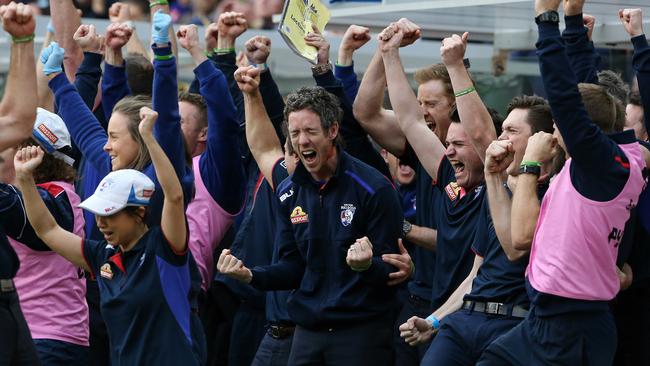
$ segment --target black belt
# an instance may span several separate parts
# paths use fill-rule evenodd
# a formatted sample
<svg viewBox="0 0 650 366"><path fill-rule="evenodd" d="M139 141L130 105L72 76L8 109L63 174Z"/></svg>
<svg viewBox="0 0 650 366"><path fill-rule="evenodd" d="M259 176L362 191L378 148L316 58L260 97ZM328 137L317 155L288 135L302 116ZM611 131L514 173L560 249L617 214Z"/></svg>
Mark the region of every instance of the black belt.
<svg viewBox="0 0 650 366"><path fill-rule="evenodd" d="M12 279L0 279L0 292L3 293L15 292L15 287Z"/></svg>
<svg viewBox="0 0 650 366"><path fill-rule="evenodd" d="M508 304L492 302L464 301L462 309L472 311L495 315L509 316L519 318L525 318L528 314L528 310L520 306L513 306Z"/></svg>
<svg viewBox="0 0 650 366"><path fill-rule="evenodd" d="M295 330L295 326L280 325L276 324L274 325L270 325L267 330L268 334L275 339L283 339L293 335Z"/></svg>
<svg viewBox="0 0 650 366"><path fill-rule="evenodd" d="M431 300L429 299L425 299L420 297L416 295L411 294L410 293L409 298L412 302L424 304L429 304L430 306Z"/></svg>

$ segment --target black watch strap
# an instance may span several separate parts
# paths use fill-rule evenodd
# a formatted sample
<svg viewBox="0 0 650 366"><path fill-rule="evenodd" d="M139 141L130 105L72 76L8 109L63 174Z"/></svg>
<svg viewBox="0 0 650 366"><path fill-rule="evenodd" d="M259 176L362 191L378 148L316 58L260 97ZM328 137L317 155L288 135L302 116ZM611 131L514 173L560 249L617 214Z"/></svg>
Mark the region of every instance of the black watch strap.
<svg viewBox="0 0 650 366"><path fill-rule="evenodd" d="M536 24L541 24L539 23L543 22L559 23L559 13L556 11L546 11L546 12L539 14L535 19Z"/></svg>
<svg viewBox="0 0 650 366"><path fill-rule="evenodd" d="M538 176L540 176L541 172L541 167L536 165L524 165L522 164L519 169L519 174L532 174Z"/></svg>

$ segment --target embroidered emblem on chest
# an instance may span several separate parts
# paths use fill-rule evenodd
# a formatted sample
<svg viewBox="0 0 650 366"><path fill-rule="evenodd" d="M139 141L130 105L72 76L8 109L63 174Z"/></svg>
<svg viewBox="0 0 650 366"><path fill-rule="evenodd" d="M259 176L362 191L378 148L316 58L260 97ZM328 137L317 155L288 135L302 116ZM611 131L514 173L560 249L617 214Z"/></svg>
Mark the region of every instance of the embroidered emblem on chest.
<svg viewBox="0 0 650 366"><path fill-rule="evenodd" d="M445 187L445 191L447 195L451 201L455 201L459 196L461 189L456 182L451 182Z"/></svg>
<svg viewBox="0 0 650 366"><path fill-rule="evenodd" d="M113 272L111 267L109 263L105 263L105 264L101 266L100 270L100 274L102 278L107 278L105 279L111 280L113 277Z"/></svg>
<svg viewBox="0 0 650 366"><path fill-rule="evenodd" d="M349 204L343 204L341 207L341 212L340 217L342 225L345 227L349 226L352 223L356 209L355 205Z"/></svg>
<svg viewBox="0 0 650 366"><path fill-rule="evenodd" d="M308 221L308 214L304 212L300 206L296 206L293 210L290 216L290 219L293 225L294 224L307 223Z"/></svg>

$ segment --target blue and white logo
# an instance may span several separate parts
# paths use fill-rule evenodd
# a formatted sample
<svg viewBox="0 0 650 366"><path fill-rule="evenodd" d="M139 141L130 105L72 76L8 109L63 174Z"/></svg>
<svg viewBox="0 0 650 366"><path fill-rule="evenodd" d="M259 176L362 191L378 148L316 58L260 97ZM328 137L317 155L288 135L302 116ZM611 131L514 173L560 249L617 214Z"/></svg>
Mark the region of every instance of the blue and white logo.
<svg viewBox="0 0 650 366"><path fill-rule="evenodd" d="M341 222L344 227L348 226L352 223L356 208L354 205L350 204L345 204L341 206Z"/></svg>

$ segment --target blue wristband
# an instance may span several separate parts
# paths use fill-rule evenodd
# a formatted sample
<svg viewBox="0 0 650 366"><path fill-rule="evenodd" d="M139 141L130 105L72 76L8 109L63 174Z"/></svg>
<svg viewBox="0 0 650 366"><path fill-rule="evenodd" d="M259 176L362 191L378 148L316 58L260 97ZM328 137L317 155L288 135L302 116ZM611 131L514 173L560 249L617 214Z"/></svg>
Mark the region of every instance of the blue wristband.
<svg viewBox="0 0 650 366"><path fill-rule="evenodd" d="M436 318L433 314L426 318L426 319L429 323L430 321L433 330L437 330L440 326L440 322L437 317Z"/></svg>

